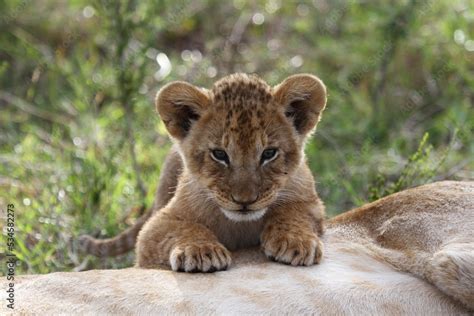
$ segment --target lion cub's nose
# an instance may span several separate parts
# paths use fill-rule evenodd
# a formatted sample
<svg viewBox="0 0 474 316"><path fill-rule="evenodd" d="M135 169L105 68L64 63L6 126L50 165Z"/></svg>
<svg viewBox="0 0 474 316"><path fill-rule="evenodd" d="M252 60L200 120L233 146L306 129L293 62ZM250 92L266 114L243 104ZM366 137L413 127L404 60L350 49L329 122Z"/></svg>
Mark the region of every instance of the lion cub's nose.
<svg viewBox="0 0 474 316"><path fill-rule="evenodd" d="M242 205L244 208L252 204L257 201L258 197L258 193L252 193L248 195L247 194L245 195L231 194L232 201L235 203Z"/></svg>

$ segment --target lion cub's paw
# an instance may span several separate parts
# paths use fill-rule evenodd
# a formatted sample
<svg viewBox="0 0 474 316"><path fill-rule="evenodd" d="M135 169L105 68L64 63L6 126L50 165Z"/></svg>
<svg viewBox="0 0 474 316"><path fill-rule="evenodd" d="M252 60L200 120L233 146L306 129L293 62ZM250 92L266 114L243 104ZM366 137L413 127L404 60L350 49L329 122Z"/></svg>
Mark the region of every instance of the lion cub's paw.
<svg viewBox="0 0 474 316"><path fill-rule="evenodd" d="M283 263L290 264L295 266L302 265L308 266L319 263L321 259L323 251L323 244L317 235L313 233L303 233L299 234L290 232L274 232L269 231L262 233L262 247L267 257Z"/></svg>
<svg viewBox="0 0 474 316"><path fill-rule="evenodd" d="M172 270L176 271L195 272L213 272L221 270L226 270L231 264L231 254L224 246L218 243L193 243L191 244L175 246L170 255L170 263Z"/></svg>

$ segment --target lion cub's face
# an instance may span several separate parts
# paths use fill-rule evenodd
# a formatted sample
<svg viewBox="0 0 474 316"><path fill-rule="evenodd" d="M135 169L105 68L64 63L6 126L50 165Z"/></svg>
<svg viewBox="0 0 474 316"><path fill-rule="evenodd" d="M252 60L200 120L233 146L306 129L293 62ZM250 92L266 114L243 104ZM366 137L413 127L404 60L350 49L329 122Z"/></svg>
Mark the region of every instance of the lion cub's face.
<svg viewBox="0 0 474 316"><path fill-rule="evenodd" d="M178 142L185 160L186 167L207 190L207 197L217 204L227 217L237 221L259 219L273 202L289 193L283 189L285 183L301 162L305 137L314 129L326 102L325 87L319 79L310 75L298 75L290 77L273 89L258 77L241 74L235 74L217 81L211 90L203 90L183 82L172 83L162 88L157 97L157 108L169 132Z"/></svg>

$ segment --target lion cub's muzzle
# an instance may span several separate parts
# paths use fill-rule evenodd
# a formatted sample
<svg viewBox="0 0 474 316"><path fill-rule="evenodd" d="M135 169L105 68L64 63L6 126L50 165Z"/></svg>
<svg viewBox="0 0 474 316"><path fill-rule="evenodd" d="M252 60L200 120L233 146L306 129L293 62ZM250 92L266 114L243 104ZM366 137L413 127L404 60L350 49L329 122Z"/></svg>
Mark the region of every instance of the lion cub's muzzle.
<svg viewBox="0 0 474 316"><path fill-rule="evenodd" d="M256 194L251 199L245 200L238 200L235 196L231 195L232 201L228 199L227 207L220 206L222 211L226 217L234 221L252 221L257 220L263 217L267 210L269 205L273 199L273 194L266 194L262 195Z"/></svg>
<svg viewBox="0 0 474 316"><path fill-rule="evenodd" d="M231 198L234 203L239 205L241 207L238 211L243 213L247 213L253 211L251 207L251 205L258 201L259 196L258 192L248 196L243 197L238 195L231 194Z"/></svg>

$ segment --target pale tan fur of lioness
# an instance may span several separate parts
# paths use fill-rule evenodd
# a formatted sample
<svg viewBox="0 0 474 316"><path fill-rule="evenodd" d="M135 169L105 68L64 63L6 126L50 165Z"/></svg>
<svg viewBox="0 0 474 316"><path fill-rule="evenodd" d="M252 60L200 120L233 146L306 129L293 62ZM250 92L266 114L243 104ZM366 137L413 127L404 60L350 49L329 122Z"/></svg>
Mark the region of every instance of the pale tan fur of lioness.
<svg viewBox="0 0 474 316"><path fill-rule="evenodd" d="M422 186L392 195L329 220L326 232L322 239L326 247L325 253L319 265L307 267L290 267L268 261L258 249L235 252L233 269L213 274L185 274L153 269L96 270L76 273L56 273L38 276L17 276L15 280L15 312L21 314L220 314L277 314L356 315L469 315L469 308L474 311L474 235L474 183L446 181ZM5 302L6 292L0 290L0 301ZM6 304L2 303L0 314L7 314ZM6 280L2 277L1 288L6 289Z"/></svg>
<svg viewBox="0 0 474 316"><path fill-rule="evenodd" d="M332 220L330 226L339 234L340 242L345 243L353 240L365 246L373 255L391 264L401 271L406 271L425 279L436 286L447 294L456 298L474 310L474 182L441 182L405 191L388 197L341 215Z"/></svg>

